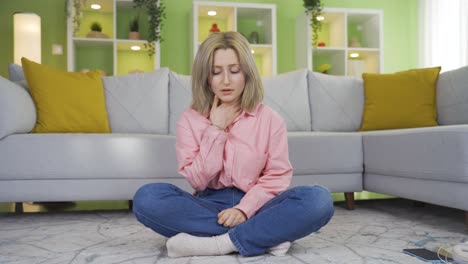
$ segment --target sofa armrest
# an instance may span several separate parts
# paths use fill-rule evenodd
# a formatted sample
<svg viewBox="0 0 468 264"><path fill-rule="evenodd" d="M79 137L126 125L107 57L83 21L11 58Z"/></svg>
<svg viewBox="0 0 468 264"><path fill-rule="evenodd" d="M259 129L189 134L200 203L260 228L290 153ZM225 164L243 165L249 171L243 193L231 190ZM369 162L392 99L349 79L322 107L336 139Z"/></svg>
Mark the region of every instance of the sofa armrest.
<svg viewBox="0 0 468 264"><path fill-rule="evenodd" d="M19 133L28 133L34 128L36 121L36 111L34 103L30 95L25 88L0 76L0 139L12 134Z"/></svg>

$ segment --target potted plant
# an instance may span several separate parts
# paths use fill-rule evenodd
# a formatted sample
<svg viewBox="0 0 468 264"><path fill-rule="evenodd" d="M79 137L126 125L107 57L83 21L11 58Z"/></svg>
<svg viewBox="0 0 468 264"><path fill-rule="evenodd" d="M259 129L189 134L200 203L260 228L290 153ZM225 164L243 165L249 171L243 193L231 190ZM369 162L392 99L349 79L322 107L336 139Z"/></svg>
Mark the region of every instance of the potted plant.
<svg viewBox="0 0 468 264"><path fill-rule="evenodd" d="M323 8L320 0L303 0L303 5L306 9L305 13L306 12L309 16L310 18L310 22L312 29L312 45L315 46L317 45L318 37L318 32L321 28L322 22L316 18L321 15L322 9Z"/></svg>
<svg viewBox="0 0 468 264"><path fill-rule="evenodd" d="M106 34L102 33L102 27L100 23L98 22L93 22L90 27L91 31L86 36L86 37L93 38L108 38L108 36Z"/></svg>
<svg viewBox="0 0 468 264"><path fill-rule="evenodd" d="M101 24L97 22L93 22L90 27L91 29L91 31L98 32L102 32L102 28Z"/></svg>
<svg viewBox="0 0 468 264"><path fill-rule="evenodd" d="M154 55L155 51L155 44L159 41L164 41L161 35L161 31L163 27L163 20L166 18L165 13L165 7L162 0L133 0L134 8L142 8L147 11L149 24L148 27L147 42L144 47L147 48L150 56Z"/></svg>
<svg viewBox="0 0 468 264"><path fill-rule="evenodd" d="M129 24L129 28L130 30L128 34L128 39L138 40L140 39L139 26L139 16L135 16L130 22Z"/></svg>

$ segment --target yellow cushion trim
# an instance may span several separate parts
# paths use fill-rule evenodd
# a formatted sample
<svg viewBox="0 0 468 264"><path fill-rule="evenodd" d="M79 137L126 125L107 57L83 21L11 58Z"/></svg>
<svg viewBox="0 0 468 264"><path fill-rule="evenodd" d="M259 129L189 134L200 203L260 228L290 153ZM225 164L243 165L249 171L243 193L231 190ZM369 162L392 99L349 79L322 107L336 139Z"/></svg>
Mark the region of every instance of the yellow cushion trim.
<svg viewBox="0 0 468 264"><path fill-rule="evenodd" d="M96 71L85 73L66 72L22 58L22 63L25 75L31 94L36 106L37 114L37 121L33 132L40 133L109 133L110 131L106 109L104 93L100 73Z"/></svg>
<svg viewBox="0 0 468 264"><path fill-rule="evenodd" d="M365 101L362 123L360 131L388 129L409 128L431 126L437 126L436 99L436 85L441 67L436 67L432 68L416 69L390 74L375 74L363 73Z"/></svg>

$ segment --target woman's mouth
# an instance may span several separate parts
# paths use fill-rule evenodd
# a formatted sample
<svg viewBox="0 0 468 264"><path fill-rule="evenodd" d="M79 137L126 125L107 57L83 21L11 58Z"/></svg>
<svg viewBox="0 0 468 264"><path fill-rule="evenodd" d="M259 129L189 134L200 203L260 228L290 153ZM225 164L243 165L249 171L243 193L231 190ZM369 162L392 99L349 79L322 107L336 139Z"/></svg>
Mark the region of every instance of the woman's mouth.
<svg viewBox="0 0 468 264"><path fill-rule="evenodd" d="M220 91L224 94L230 94L235 90L231 89L223 89Z"/></svg>

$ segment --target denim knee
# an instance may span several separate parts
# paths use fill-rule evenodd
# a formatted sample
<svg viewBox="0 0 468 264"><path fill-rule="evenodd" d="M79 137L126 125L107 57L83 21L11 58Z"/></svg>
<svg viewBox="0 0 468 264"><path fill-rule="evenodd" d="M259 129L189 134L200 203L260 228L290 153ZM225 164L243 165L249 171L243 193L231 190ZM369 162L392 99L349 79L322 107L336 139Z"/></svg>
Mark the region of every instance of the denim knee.
<svg viewBox="0 0 468 264"><path fill-rule="evenodd" d="M142 186L138 189L133 198L133 211L136 213L143 214L149 210L154 211L154 206L156 205L155 200L159 200L159 198L166 196L171 193L174 193L175 186L171 184L167 183L151 183Z"/></svg>
<svg viewBox="0 0 468 264"><path fill-rule="evenodd" d="M296 188L295 191L298 198L300 199L304 209L305 216L321 222L325 225L330 220L334 213L333 200L329 191L325 188L321 186L317 185L311 186L301 186Z"/></svg>

